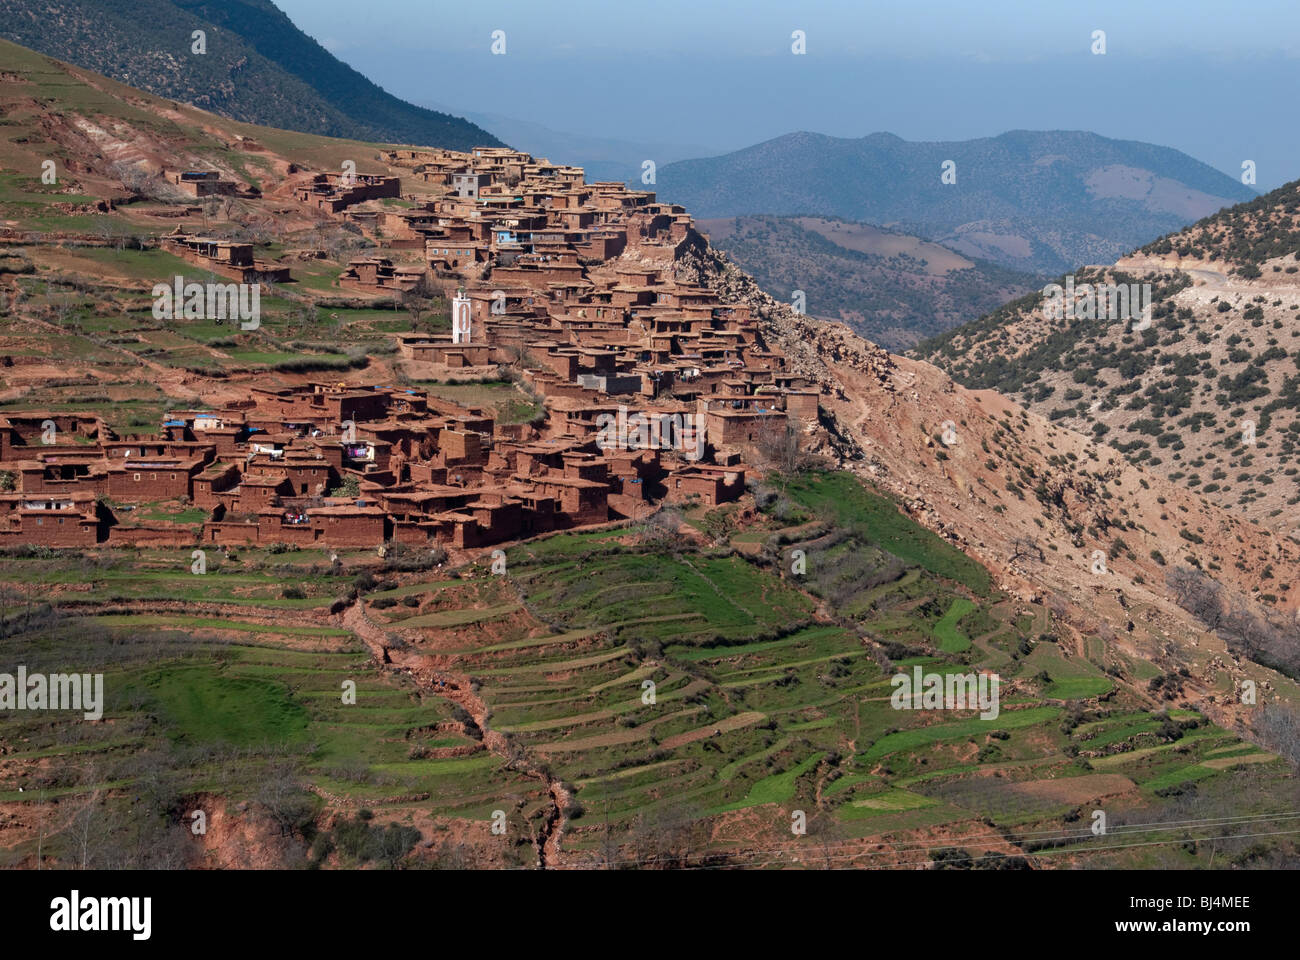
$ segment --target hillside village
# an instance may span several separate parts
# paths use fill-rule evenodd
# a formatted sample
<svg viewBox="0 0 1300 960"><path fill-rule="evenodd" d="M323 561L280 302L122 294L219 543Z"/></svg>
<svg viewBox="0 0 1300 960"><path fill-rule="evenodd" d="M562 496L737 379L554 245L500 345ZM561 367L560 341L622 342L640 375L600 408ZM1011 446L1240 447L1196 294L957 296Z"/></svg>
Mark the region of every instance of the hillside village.
<svg viewBox="0 0 1300 960"><path fill-rule="evenodd" d="M1087 813L1103 805L1118 826L1230 813L1290 817L1289 708L1300 698L1290 624L1300 603L1296 542L1085 435L774 299L702 234L688 212L649 193L495 145L462 152L326 139L235 122L0 44L0 301L0 625L13 663L102 663L112 697L99 720L9 715L0 747L0 864L9 865L621 867L826 866L1192 866L1294 861L1294 842L1254 845L1255 819L1208 851L1180 826L1122 852L1087 828ZM928 666L971 679L998 677L1003 700L997 719L897 708L890 693L897 671ZM210 818L206 836L177 817L197 806ZM808 813L808 834L791 832L796 811Z"/></svg>
<svg viewBox="0 0 1300 960"><path fill-rule="evenodd" d="M619 183L586 183L580 171L499 147L471 152L391 150L380 159L422 183L420 202L394 210L376 202L402 195L398 176L307 174L285 182L277 192L312 212L352 223L385 252L352 259L337 282L358 293L431 292L451 303L451 333L397 333L399 354L436 378L520 363L521 388L545 400L549 415L536 424L496 424L490 411L451 403L410 387L327 380L279 388L250 387L248 397L211 409L169 409L155 434L117 436L96 413L24 411L0 419L0 463L17 477L15 492L0 495L0 543L182 545L194 539L193 530L169 524L120 525L113 509L156 501L191 503L209 512L200 537L205 544L286 543L360 548L390 541L472 548L553 530L643 515L655 501L695 499L716 506L743 493L747 453L818 422L818 392L766 347L745 304L724 304L714 290L678 279L674 264L697 238L686 211ZM165 250L239 283L292 283L291 268L254 259L253 244L197 235L179 227L158 239ZM247 190L213 171L171 171L169 181L196 196L229 196Z"/></svg>

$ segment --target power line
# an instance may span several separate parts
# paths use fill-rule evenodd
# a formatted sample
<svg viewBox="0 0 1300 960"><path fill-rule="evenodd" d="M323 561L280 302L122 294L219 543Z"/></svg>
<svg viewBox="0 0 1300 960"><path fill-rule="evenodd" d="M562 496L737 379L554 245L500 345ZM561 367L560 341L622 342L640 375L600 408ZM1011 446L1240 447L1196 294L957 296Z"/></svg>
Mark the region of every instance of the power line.
<svg viewBox="0 0 1300 960"><path fill-rule="evenodd" d="M1292 830L1240 835L1228 838L1215 836L1148 841L1138 843L1088 847L1087 852L1092 852L1179 843L1216 841L1226 839L1248 839L1264 837L1300 834L1300 829ZM791 860L773 859L760 862L751 861L740 865L733 864L717 865L702 864L691 869L715 869L740 866L747 867L760 867L780 863L798 862ZM926 863L932 864L938 862L933 860L912 862L904 861L882 864L878 863L869 865L868 869L885 869L898 866L916 866ZM1042 857L1051 855L1054 851L1024 852L1016 855L1026 857ZM813 857L809 860L852 860L858 858L854 855L833 857ZM962 862L979 860L983 858L971 856L947 859L943 862Z"/></svg>
<svg viewBox="0 0 1300 960"><path fill-rule="evenodd" d="M1166 821L1149 821L1115 826L1099 836L1129 836L1160 831L1202 827L1251 825L1300 819L1300 811L1287 811L1281 813ZM952 844L991 841L1010 843L1034 842L1049 843L1056 841L1084 840L1095 836L1089 827L1078 831L1064 831L1056 830L1017 834L1014 841L1001 833L976 834L953 838ZM815 859L854 859L885 856L905 850L945 845L932 840L915 840L888 844L889 849L885 851L860 850L846 858L829 858L819 855ZM864 838L831 841L817 844L817 850L839 849L870 841ZM745 851L744 856L791 853L791 847L771 847ZM699 866L711 866L704 861L719 856L729 856L722 850L675 859L689 861L693 858L699 861ZM620 858L603 862L610 865L655 863L655 858ZM1177 843L1190 842L1185 837L1152 843ZM1088 851L1120 848L1088 846ZM1199 839L1237 839L1232 836L1218 836ZM1042 856L1044 853L1022 852L1023 856Z"/></svg>

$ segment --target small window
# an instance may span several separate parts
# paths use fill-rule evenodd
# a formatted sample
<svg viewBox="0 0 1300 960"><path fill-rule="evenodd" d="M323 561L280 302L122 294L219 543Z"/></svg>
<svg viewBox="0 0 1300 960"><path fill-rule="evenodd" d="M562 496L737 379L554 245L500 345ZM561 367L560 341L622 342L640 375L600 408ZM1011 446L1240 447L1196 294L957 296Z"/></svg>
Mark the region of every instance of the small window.
<svg viewBox="0 0 1300 960"><path fill-rule="evenodd" d="M141 474L137 473L133 474L133 478L135 482L139 482L141 479Z"/></svg>

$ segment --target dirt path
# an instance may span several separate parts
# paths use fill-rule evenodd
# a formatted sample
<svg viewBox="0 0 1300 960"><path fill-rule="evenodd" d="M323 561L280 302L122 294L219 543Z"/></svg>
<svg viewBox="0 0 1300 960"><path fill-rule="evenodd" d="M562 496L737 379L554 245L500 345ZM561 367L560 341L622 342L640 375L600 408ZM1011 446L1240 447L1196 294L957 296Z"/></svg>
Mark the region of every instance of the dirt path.
<svg viewBox="0 0 1300 960"><path fill-rule="evenodd" d="M488 750L504 759L506 768L517 770L543 783L551 802L536 843L540 869L560 864L562 839L566 825L564 811L570 804L571 796L559 781L542 770L503 734L489 727L487 705L472 689L468 676L433 666L429 656L412 648L393 648L388 634L365 615L362 600L357 600L346 609L340 619L343 626L352 631L371 649L373 655L383 666L412 675L422 689L455 703L468 713L482 734L483 744Z"/></svg>
<svg viewBox="0 0 1300 960"><path fill-rule="evenodd" d="M690 562L684 554L681 558L683 563L705 582L721 600L743 612L757 623L760 619L757 615L734 599L726 595L715 582Z"/></svg>

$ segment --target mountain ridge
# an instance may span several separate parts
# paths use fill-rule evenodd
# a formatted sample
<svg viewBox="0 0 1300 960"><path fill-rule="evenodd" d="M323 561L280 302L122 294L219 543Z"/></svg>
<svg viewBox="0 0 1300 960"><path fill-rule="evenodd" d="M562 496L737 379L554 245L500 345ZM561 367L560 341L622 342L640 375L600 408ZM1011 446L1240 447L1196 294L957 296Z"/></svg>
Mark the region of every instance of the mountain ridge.
<svg viewBox="0 0 1300 960"><path fill-rule="evenodd" d="M1041 286L1046 279L976 258L965 257L940 245L889 229L827 218L754 216L698 221L714 247L723 250L767 290L790 298L797 290L804 294L804 309L813 316L842 321L863 336L893 351L904 350L928 338Z"/></svg>
<svg viewBox="0 0 1300 960"><path fill-rule="evenodd" d="M1103 262L1222 207L1258 195L1234 179L1170 147L1106 138L1086 131L1009 131L997 136L961 141L908 141L891 133L873 133L853 140L800 130L716 157L670 163L659 168L657 189L665 198L684 205L703 218L752 215L828 216L894 227L959 251L1021 270L1052 273L1080 263ZM940 182L947 160L955 162L956 183Z"/></svg>
<svg viewBox="0 0 1300 960"><path fill-rule="evenodd" d="M467 120L403 102L336 58L300 29L269 0L116 0L111 6L83 0L0 0L0 37L155 94L198 106L239 121L335 137L464 149L504 145L496 137ZM193 53L192 32L205 30L206 53Z"/></svg>

